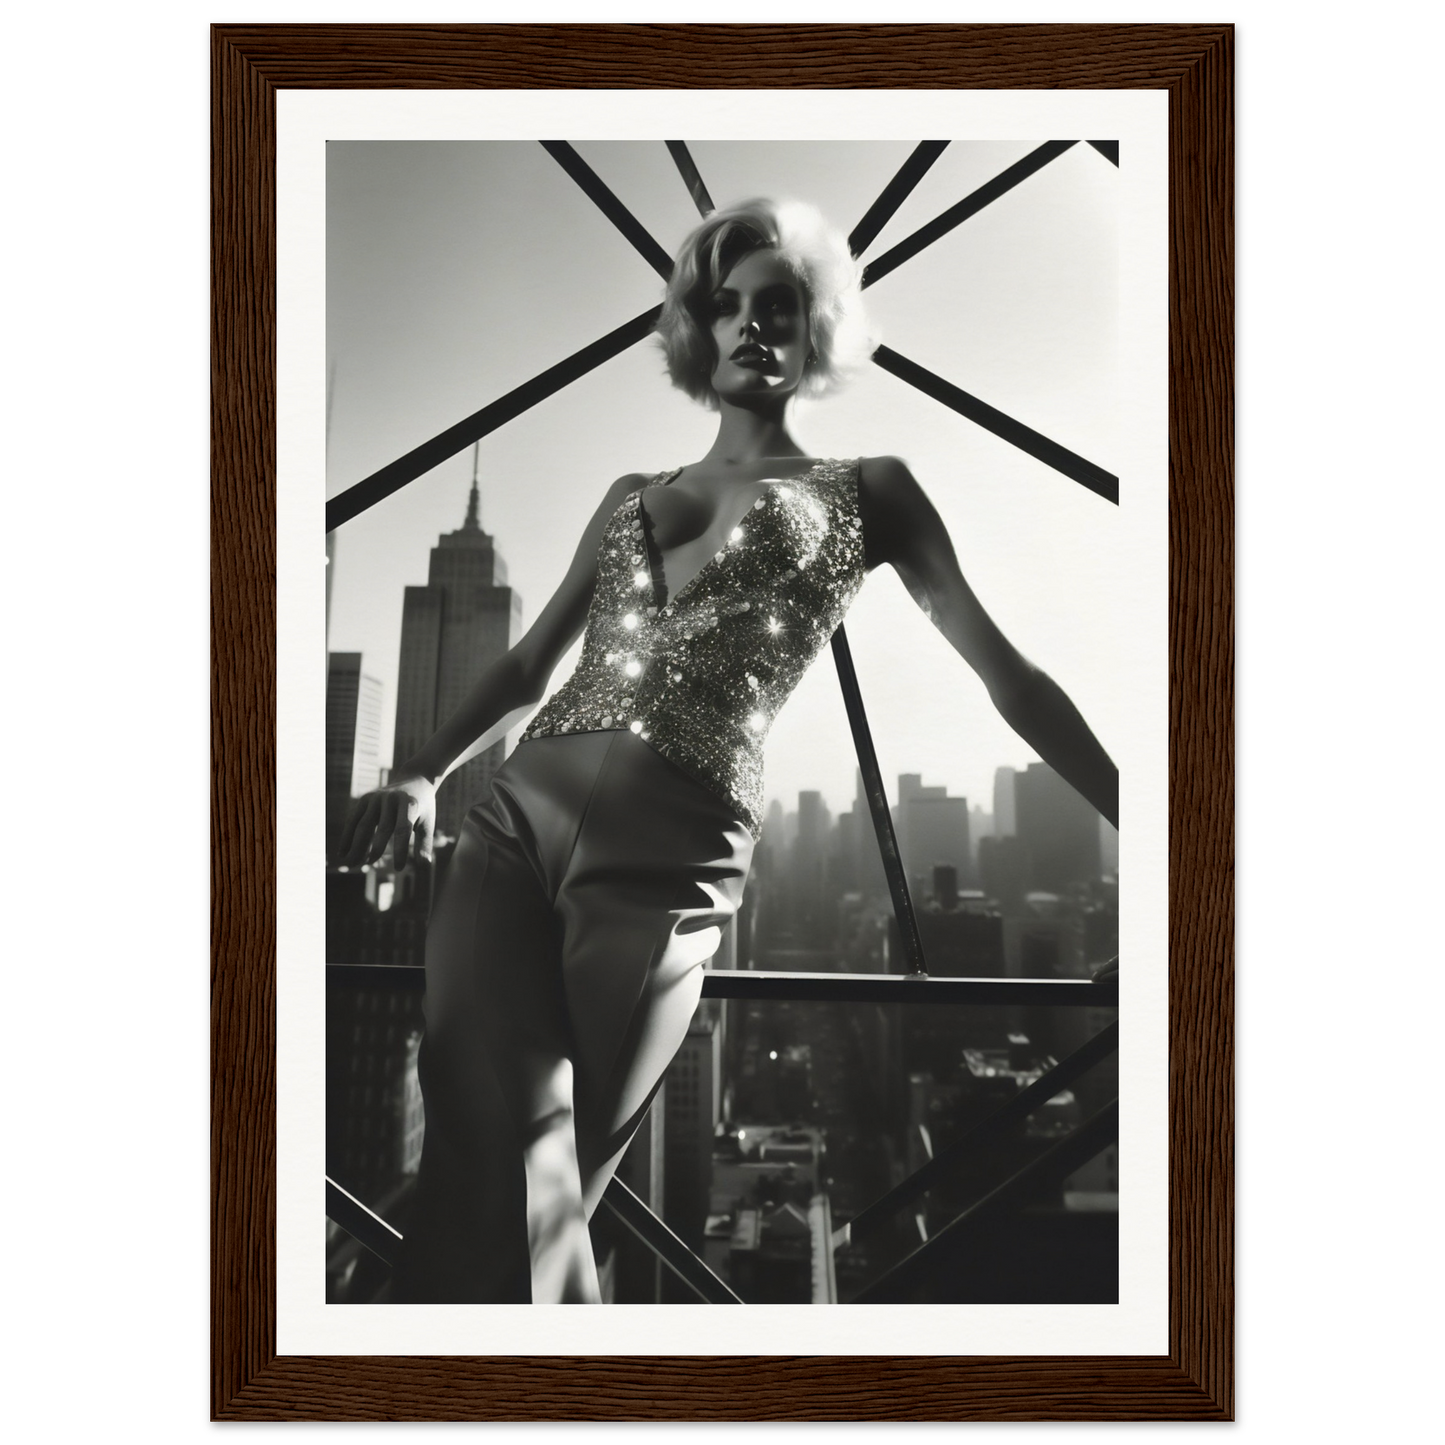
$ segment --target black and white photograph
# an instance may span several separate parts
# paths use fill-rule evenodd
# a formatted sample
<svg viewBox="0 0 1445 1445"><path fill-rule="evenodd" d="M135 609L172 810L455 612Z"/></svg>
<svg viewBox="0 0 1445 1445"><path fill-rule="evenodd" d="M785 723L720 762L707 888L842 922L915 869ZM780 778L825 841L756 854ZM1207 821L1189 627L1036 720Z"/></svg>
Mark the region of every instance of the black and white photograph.
<svg viewBox="0 0 1445 1445"><path fill-rule="evenodd" d="M326 676L326 1297L329 1303L1112 1304L1119 1300L1119 782L1109 736L1122 708L1115 578L1128 564L1118 520L1118 140L895 142L330 141L326 150L327 671Z"/></svg>

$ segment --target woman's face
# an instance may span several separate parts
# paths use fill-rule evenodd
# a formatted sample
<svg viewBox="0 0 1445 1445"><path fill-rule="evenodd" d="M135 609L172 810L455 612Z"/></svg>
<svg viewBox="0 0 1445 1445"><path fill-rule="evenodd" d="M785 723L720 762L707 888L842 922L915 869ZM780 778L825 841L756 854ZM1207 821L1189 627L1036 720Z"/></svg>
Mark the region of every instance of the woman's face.
<svg viewBox="0 0 1445 1445"><path fill-rule="evenodd" d="M762 249L749 253L734 266L709 301L709 325L716 355L711 385L719 397L741 402L762 395L788 396L795 392L803 376L811 345L806 297L801 285L773 249Z"/></svg>

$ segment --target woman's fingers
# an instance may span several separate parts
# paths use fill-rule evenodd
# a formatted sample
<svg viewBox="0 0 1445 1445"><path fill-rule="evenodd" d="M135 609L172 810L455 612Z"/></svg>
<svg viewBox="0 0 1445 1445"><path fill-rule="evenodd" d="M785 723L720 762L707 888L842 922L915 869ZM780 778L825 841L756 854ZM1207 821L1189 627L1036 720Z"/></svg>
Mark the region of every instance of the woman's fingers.
<svg viewBox="0 0 1445 1445"><path fill-rule="evenodd" d="M393 827L392 840L393 868L399 872L407 866L409 848L412 832L411 811L410 806L399 806Z"/></svg>
<svg viewBox="0 0 1445 1445"><path fill-rule="evenodd" d="M377 794L369 794L355 804L345 827L337 853L338 861L345 866L356 866L362 862L380 811L380 800Z"/></svg>
<svg viewBox="0 0 1445 1445"><path fill-rule="evenodd" d="M339 863L352 867L379 862L390 844L395 868L399 871L406 867L411 856L419 856L429 861L431 857L434 816L424 797L418 798L402 788L371 793L356 802L342 831L336 855Z"/></svg>
<svg viewBox="0 0 1445 1445"><path fill-rule="evenodd" d="M380 860L392 835L395 825L398 807L397 798L393 792L383 795L382 803L369 850L364 861L374 863Z"/></svg>

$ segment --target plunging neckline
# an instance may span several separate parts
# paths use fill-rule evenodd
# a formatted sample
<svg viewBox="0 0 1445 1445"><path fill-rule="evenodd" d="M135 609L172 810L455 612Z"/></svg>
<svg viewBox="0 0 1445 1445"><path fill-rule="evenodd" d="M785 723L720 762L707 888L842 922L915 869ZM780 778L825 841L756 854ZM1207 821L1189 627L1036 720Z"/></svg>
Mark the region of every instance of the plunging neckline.
<svg viewBox="0 0 1445 1445"><path fill-rule="evenodd" d="M760 478L752 485L761 485L763 489L725 531L721 547L706 557L682 585L674 589L668 585L668 558L649 541L646 551L649 571L654 571L654 584L660 583L664 593L664 606L673 607L713 565L725 558L729 537L744 523L751 512L759 508L778 486L800 481L827 464L827 459L820 459L793 476ZM638 509L646 520L647 532L651 533L651 518L646 506L645 495L649 489L669 487L685 469L685 465L659 475L667 479L661 482L656 479L637 493ZM675 556L679 548L673 547L670 551Z"/></svg>

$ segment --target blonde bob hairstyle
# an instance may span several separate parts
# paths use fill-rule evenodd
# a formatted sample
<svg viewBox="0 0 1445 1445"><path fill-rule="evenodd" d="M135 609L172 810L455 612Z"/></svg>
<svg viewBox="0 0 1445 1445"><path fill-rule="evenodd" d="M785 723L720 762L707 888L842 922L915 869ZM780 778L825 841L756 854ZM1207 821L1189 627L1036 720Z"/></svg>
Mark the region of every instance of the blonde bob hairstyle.
<svg viewBox="0 0 1445 1445"><path fill-rule="evenodd" d="M759 198L711 213L686 239L679 251L656 328L672 383L694 399L716 410L719 403L710 383L716 360L708 319L708 303L734 267L746 254L772 248L798 281L806 296L812 349L798 393L815 398L833 392L866 363L877 343L868 328L861 297L862 266L851 256L845 238L828 225L815 207L801 202Z"/></svg>

